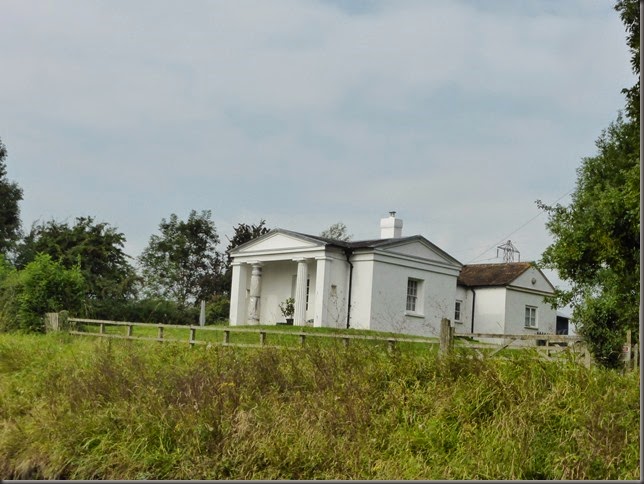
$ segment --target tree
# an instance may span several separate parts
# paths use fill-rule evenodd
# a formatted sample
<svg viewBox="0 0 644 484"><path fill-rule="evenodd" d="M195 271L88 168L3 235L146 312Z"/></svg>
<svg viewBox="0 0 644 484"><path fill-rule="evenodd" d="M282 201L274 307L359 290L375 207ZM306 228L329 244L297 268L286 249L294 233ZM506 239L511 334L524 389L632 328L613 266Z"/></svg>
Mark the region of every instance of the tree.
<svg viewBox="0 0 644 484"><path fill-rule="evenodd" d="M625 26L627 33L627 42L631 55L631 64L633 72L639 75L640 57L640 49L639 0L620 0L616 2L615 9L620 13L620 17ZM629 118L635 120L639 124L640 87L639 76L636 83L632 88L625 88L621 90L626 96L626 112Z"/></svg>
<svg viewBox="0 0 644 484"><path fill-rule="evenodd" d="M640 207L639 112L634 103L639 103L639 84L632 89L623 91L627 99L627 119L620 115L601 135L596 143L598 151L596 156L585 158L577 172L577 183L569 206L547 206L537 200L538 206L548 212L547 228L554 237L554 242L544 251L540 263L542 267L556 270L562 279L571 284L570 290L558 290L552 302L559 305L572 305L573 317L581 334L585 337L597 361L608 367L618 366L625 332L630 329L638 340L638 329L640 250ZM639 74L639 11L636 0L624 0L617 3L615 8L620 12L629 34L629 46L633 55L633 69Z"/></svg>
<svg viewBox="0 0 644 484"><path fill-rule="evenodd" d="M86 281L86 296L89 306L95 305L102 301L111 301L129 298L135 294L137 276L123 249L126 240L124 235L108 224L95 222L93 217L77 217L73 226L66 223L53 221L33 224L29 233L24 238L17 250L16 265L19 269L25 267L41 253L50 255L53 260L59 262L68 269L79 265L81 272Z"/></svg>
<svg viewBox="0 0 644 484"><path fill-rule="evenodd" d="M7 173L5 161L7 156L7 151L5 146L0 138L0 254L6 254L14 248L16 241L21 237L21 229L19 203L23 198L23 193L21 188L14 182L10 182L7 178Z"/></svg>
<svg viewBox="0 0 644 484"><path fill-rule="evenodd" d="M265 226L266 222L263 218L258 224L249 225L245 223L241 223L234 227L234 234L232 238L228 238L229 242L226 252L227 256L227 266L229 266L231 261L230 252L235 248L245 243L269 232L271 230Z"/></svg>
<svg viewBox="0 0 644 484"><path fill-rule="evenodd" d="M336 240L345 241L345 242L351 240L352 235L348 234L348 230L346 225L341 222L333 224L328 228L320 233L320 236L323 237Z"/></svg>
<svg viewBox="0 0 644 484"><path fill-rule="evenodd" d="M14 268L9 269L4 264L4 269L0 268L3 273L0 279L0 329L5 331L10 330L18 330L28 332L45 332L43 317L45 313L64 310L76 311L80 309L85 291L85 281L78 265L67 270L62 263L54 261L48 254L40 254L21 271ZM0 255L0 266L3 264Z"/></svg>
<svg viewBox="0 0 644 484"><path fill-rule="evenodd" d="M208 299L215 292L222 274L222 258L216 249L219 239L214 222L211 219L211 211L203 211L199 214L192 210L187 221L180 221L175 213L171 215L169 220L163 219L158 227L162 235L152 235L147 246L139 258L145 286L144 291L148 296L167 298L177 302L182 308L197 301Z"/></svg>

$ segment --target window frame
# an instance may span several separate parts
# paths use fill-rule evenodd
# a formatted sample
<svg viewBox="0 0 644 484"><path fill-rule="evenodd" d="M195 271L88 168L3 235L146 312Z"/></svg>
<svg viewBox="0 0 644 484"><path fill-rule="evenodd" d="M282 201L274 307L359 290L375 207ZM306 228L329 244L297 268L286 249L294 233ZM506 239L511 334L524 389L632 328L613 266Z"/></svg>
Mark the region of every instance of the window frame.
<svg viewBox="0 0 644 484"><path fill-rule="evenodd" d="M538 307L530 305L525 305L524 314L524 327L530 329L538 329Z"/></svg>
<svg viewBox="0 0 644 484"><path fill-rule="evenodd" d="M420 317L424 317L423 308L424 280L412 277L408 277L407 279L405 311L404 314L409 316Z"/></svg>
<svg viewBox="0 0 644 484"><path fill-rule="evenodd" d="M462 305L463 301L461 300L456 300L455 303L454 315L454 319L455 323L463 323L462 316Z"/></svg>

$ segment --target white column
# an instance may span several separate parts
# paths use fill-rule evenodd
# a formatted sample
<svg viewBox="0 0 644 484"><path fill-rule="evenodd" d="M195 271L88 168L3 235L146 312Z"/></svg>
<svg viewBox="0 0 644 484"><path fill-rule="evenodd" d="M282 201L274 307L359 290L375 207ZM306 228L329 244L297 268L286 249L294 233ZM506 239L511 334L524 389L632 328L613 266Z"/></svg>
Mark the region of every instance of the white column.
<svg viewBox="0 0 644 484"><path fill-rule="evenodd" d="M328 310L330 287L329 288L330 281L331 259L327 257L317 258L316 273L315 307L314 316L314 327L323 327L328 325Z"/></svg>
<svg viewBox="0 0 644 484"><path fill-rule="evenodd" d="M246 320L246 307L247 275L248 266L241 263L233 262L232 264L232 279L230 297L230 311L229 315L230 325L243 325Z"/></svg>
<svg viewBox="0 0 644 484"><path fill-rule="evenodd" d="M305 325L306 321L306 290L308 274L308 269L307 260L303 259L293 259L298 263L296 280L295 299L295 304L294 325Z"/></svg>
<svg viewBox="0 0 644 484"><path fill-rule="evenodd" d="M257 262L252 264L252 268L250 286L250 295L248 303L248 325L256 325L260 323L260 308L261 286L262 268L261 263Z"/></svg>

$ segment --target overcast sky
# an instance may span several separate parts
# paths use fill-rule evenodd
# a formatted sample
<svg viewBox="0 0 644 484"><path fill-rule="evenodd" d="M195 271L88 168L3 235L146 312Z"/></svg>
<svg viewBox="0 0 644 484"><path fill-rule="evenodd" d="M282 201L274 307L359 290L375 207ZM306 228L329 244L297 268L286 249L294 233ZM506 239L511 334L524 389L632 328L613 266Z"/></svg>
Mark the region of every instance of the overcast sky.
<svg viewBox="0 0 644 484"><path fill-rule="evenodd" d="M522 260L537 260L551 241L534 200L553 202L573 190L581 159L596 154L595 141L625 104L620 89L634 85L622 23L609 0L443 1L236 0L232 1L46 1L0 0L0 137L8 149L7 172L25 191L21 209L25 230L36 220L68 220L87 215L115 226L127 236L126 252L137 257L162 220L174 213L185 219L191 210L211 210L224 247L234 225L267 220L267 225L316 235L333 223L343 221L356 240L379 237L379 220L394 209L404 222L403 235L422 234L463 263L498 262L496 246L509 238L520 251Z"/></svg>

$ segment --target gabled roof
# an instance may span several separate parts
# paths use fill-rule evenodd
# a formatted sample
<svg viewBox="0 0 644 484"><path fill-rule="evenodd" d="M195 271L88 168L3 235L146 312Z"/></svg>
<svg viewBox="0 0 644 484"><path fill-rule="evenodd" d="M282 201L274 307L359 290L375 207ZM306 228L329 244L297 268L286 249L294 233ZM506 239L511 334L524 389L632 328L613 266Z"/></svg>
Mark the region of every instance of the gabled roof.
<svg viewBox="0 0 644 484"><path fill-rule="evenodd" d="M440 254L457 265L462 266L460 262L422 236L418 235L397 238L379 239L374 239L355 241L344 241L282 229L278 228L239 246L232 250L230 254L235 254L245 247L255 243L272 235L279 233L302 239L311 242L323 245L325 247L337 247L346 250L352 251L358 249L372 249L387 248L392 246L401 245L414 241L420 241L427 245Z"/></svg>
<svg viewBox="0 0 644 484"><path fill-rule="evenodd" d="M507 286L523 273L531 267L531 262L512 262L508 263L482 264L464 265L456 283L460 285L472 287L497 286Z"/></svg>

